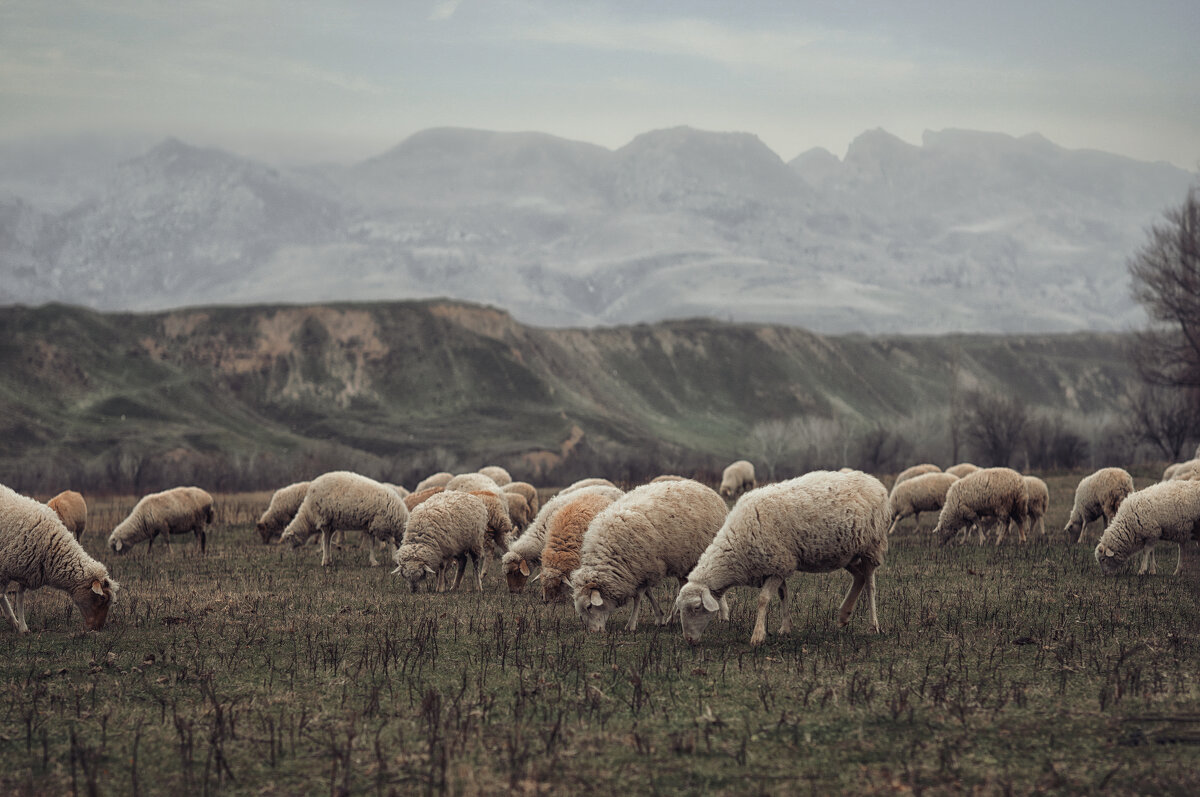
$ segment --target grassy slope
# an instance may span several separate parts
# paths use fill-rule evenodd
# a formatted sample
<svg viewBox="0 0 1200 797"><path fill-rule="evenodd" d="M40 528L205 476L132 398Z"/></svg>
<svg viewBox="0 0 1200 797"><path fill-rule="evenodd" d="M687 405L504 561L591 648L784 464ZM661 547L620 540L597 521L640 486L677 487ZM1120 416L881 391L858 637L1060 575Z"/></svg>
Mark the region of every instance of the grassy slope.
<svg viewBox="0 0 1200 797"><path fill-rule="evenodd" d="M586 636L568 606L544 607L533 594L508 595L494 563L482 594L412 595L383 568L367 568L362 550L341 551L334 569L321 571L316 550L286 551L253 543L249 520L266 500L221 503L226 526L210 537L210 556L200 559L188 544L108 561L124 587L103 633L80 635L80 620L64 595L43 590L28 600L32 634L18 639L6 630L0 677L0 793L62 793L94 783L101 794L197 792L206 787L239 794L408 793L445 787L456 793L579 793L602 783L611 791L730 794L902 790L906 789L1194 794L1200 787L1195 720L1200 707L1200 612L1193 579L1101 577L1087 545L1063 545L1057 536L1025 546L935 548L925 534L898 533L879 578L881 635L867 633L862 608L847 629L838 629L833 616L850 579L843 573L792 577L795 631L750 650L753 591L735 590L732 623L714 623L697 649L685 645L676 626L622 632L628 609L618 611L609 633ZM1077 475L1048 478L1052 493L1048 529L1063 527ZM100 527L128 509L95 507ZM1174 566L1174 552L1161 550L1160 573Z"/></svg>
<svg viewBox="0 0 1200 797"><path fill-rule="evenodd" d="M219 452L292 451L311 441L334 440L374 454L401 455L439 447L486 456L557 449L578 424L591 439L635 448L656 440L721 457L735 454L750 427L761 419L838 413L867 420L892 419L945 405L955 366L966 384L1012 390L1034 406L1090 411L1113 407L1128 375L1119 336L1097 334L1024 338L964 337L871 339L819 337L798 329L692 321L596 330L548 330L523 327L498 311L446 301L318 307L209 308L148 315L114 315L58 306L0 309L0 457L11 460L32 454L92 455L122 444L156 452L176 448Z"/></svg>

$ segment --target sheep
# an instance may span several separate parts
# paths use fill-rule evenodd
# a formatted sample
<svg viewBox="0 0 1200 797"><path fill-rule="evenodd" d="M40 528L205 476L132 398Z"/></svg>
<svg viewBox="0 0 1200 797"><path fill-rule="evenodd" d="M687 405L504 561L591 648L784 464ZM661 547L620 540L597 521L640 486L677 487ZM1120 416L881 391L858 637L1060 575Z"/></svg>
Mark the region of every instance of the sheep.
<svg viewBox="0 0 1200 797"><path fill-rule="evenodd" d="M1164 470L1162 476L1161 481L1167 481L1171 480L1176 470L1177 470L1185 463L1181 462L1177 462L1167 466Z"/></svg>
<svg viewBox="0 0 1200 797"><path fill-rule="evenodd" d="M545 544L548 523L557 511L573 498L588 494L603 494L615 499L625 495L623 491L609 483L587 485L580 487L574 485L562 491L541 507L533 521L518 538L509 545L509 550L501 557L508 588L511 593L518 593L522 591L533 567L540 563Z"/></svg>
<svg viewBox="0 0 1200 797"><path fill-rule="evenodd" d="M936 465L927 463L912 466L900 472L893 483L893 489L895 485L917 476L929 473L941 472L941 468Z"/></svg>
<svg viewBox="0 0 1200 797"><path fill-rule="evenodd" d="M485 496L498 500L486 493L473 493L448 490L431 496L415 508L408 520L401 543L393 557L397 566L392 575L399 575L408 581L413 592L427 575L437 576L435 590L443 592L446 568L451 560L458 561L458 570L450 591L457 590L465 572L468 557L474 564L477 586L482 592L482 577L486 565L487 539L490 534L490 512Z"/></svg>
<svg viewBox="0 0 1200 797"><path fill-rule="evenodd" d="M480 468L477 472L491 478L498 486L502 487L508 484L512 483L513 479L508 471L502 467L493 465Z"/></svg>
<svg viewBox="0 0 1200 797"><path fill-rule="evenodd" d="M603 493L585 493L569 496L564 506L549 519L546 525L546 539L541 558L543 602L550 603L567 597L565 589L570 575L578 567L580 559L580 549L584 535L595 516L614 501L617 496Z"/></svg>
<svg viewBox="0 0 1200 797"><path fill-rule="evenodd" d="M470 492L481 490L487 490L499 495L500 491L499 485L490 477L479 473L467 473L457 475L445 484L445 490L452 491Z"/></svg>
<svg viewBox="0 0 1200 797"><path fill-rule="evenodd" d="M1192 459L1178 464L1171 477L1172 480L1183 480L1200 481L1200 459Z"/></svg>
<svg viewBox="0 0 1200 797"><path fill-rule="evenodd" d="M1027 527L1031 535L1036 524L1040 536L1046 537L1044 518L1048 508L1049 496L1049 490L1046 482L1035 476L1024 476L1027 493Z"/></svg>
<svg viewBox="0 0 1200 797"><path fill-rule="evenodd" d="M958 477L953 474L938 472L929 472L905 480L894 485L888 500L890 514L892 521L888 531L889 536L895 531L901 521L910 515L914 517L915 528L920 529L920 512L937 512L941 510L946 498L946 494L952 483L958 481Z"/></svg>
<svg viewBox="0 0 1200 797"><path fill-rule="evenodd" d="M407 508L410 512L430 497L434 495L445 491L445 487L437 486L414 492L404 498L403 500Z"/></svg>
<svg viewBox="0 0 1200 797"><path fill-rule="evenodd" d="M522 495L525 499L529 507L530 516L536 516L539 509L539 503L538 490L528 482L517 481L501 486L502 492L514 492Z"/></svg>
<svg viewBox="0 0 1200 797"><path fill-rule="evenodd" d="M444 487L455 475L445 471L442 471L431 475L417 484L412 493L419 493L426 489L433 487Z"/></svg>
<svg viewBox="0 0 1200 797"><path fill-rule="evenodd" d="M15 610L5 595L0 592L0 610L18 633L28 633L24 597L26 591L48 586L65 591L80 610L86 630L98 630L104 626L110 606L119 586L109 575L103 564L89 556L52 509L0 485L0 585L16 581Z"/></svg>
<svg viewBox="0 0 1200 797"><path fill-rule="evenodd" d="M727 512L725 500L709 487L692 480L643 485L620 498L595 517L585 534L580 551L580 563L570 580L576 610L587 630L601 632L612 612L632 599L635 603L625 630L635 631L642 601L649 595L651 608L660 624L671 621L675 607L665 617L649 592L664 577L676 577L682 584L723 523Z"/></svg>
<svg viewBox="0 0 1200 797"><path fill-rule="evenodd" d="M139 500L129 515L114 528L108 538L108 546L117 554L124 554L134 545L144 540L149 540L148 552L152 548L155 538L161 534L169 549L170 535L192 533L197 538L202 555L206 550L206 528L214 519L213 499L206 491L195 487L176 487L168 490L147 495Z"/></svg>
<svg viewBox="0 0 1200 797"><path fill-rule="evenodd" d="M86 527L87 519L87 506L82 495L76 491L66 490L56 495L47 502L48 506L53 509L68 530L72 532L76 540L80 539Z"/></svg>
<svg viewBox="0 0 1200 797"><path fill-rule="evenodd" d="M1026 486L1022 475L1008 468L999 467L982 469L950 484L934 533L942 546L966 527L988 518L1000 526L997 541L998 546L1009 523L1016 523L1020 536L1024 542L1024 525L1027 514ZM982 524L980 530L980 544L984 540Z"/></svg>
<svg viewBox="0 0 1200 797"><path fill-rule="evenodd" d="M1175 542L1180 545L1180 556L1175 575L1195 569L1194 542L1200 542L1200 482L1174 479L1152 485L1125 497L1112 520L1102 534L1094 552L1094 557L1105 574L1115 573L1137 551L1150 547L1159 540Z"/></svg>
<svg viewBox="0 0 1200 797"><path fill-rule="evenodd" d="M726 467L723 472L719 492L722 497L733 498L738 496L747 491L754 489L757 485L753 463L746 460L737 460Z"/></svg>
<svg viewBox="0 0 1200 797"><path fill-rule="evenodd" d="M267 544L276 534L280 534L297 513L311 482L301 481L276 490L272 496L267 508L256 522L256 529L263 544Z"/></svg>
<svg viewBox="0 0 1200 797"><path fill-rule="evenodd" d="M389 542L392 554L403 533L409 513L404 501L394 491L367 477L347 471L335 471L321 475L312 481L298 511L281 536L280 544L290 543L295 547L302 545L312 534L319 533L322 547L322 567L331 566L330 538L335 530L356 530L364 532L377 540ZM377 565L372 544L370 551L372 565Z"/></svg>
<svg viewBox="0 0 1200 797"><path fill-rule="evenodd" d="M981 469L972 463L963 462L950 467L945 470L946 473L950 473L961 478L962 478Z"/></svg>
<svg viewBox="0 0 1200 797"><path fill-rule="evenodd" d="M484 505L487 511L487 522L486 537L501 556L508 550L507 541L513 530L507 502L499 495L489 490L471 491L469 494L477 497ZM448 490L445 492L457 492Z"/></svg>
<svg viewBox="0 0 1200 797"><path fill-rule="evenodd" d="M874 571L883 564L888 545L888 494L880 480L862 472L839 473L819 471L753 491L738 502L688 577L676 600L685 640L697 644L729 587L741 585L761 587L757 616L750 643L756 647L766 639L766 613L772 596L778 593L782 607L781 635L791 630L786 579L794 572L830 572L844 567L853 577L853 583L839 609L839 626L847 626L859 595L865 590L869 606L871 629L878 634Z"/></svg>
<svg viewBox="0 0 1200 797"><path fill-rule="evenodd" d="M616 485L608 479L596 477L582 479L577 481L559 491L556 495L562 495L569 494L575 491L595 486L615 487Z"/></svg>
<svg viewBox="0 0 1200 797"><path fill-rule="evenodd" d="M534 516L525 497L520 493L508 491L502 491L502 496L506 502L514 533L518 533L524 530L531 523Z"/></svg>
<svg viewBox="0 0 1200 797"><path fill-rule="evenodd" d="M1109 466L1081 479L1076 489L1073 506L1064 532L1069 538L1076 536L1076 544L1083 542L1087 524L1102 517L1105 527L1111 522L1123 500L1135 490L1131 475L1123 469Z"/></svg>

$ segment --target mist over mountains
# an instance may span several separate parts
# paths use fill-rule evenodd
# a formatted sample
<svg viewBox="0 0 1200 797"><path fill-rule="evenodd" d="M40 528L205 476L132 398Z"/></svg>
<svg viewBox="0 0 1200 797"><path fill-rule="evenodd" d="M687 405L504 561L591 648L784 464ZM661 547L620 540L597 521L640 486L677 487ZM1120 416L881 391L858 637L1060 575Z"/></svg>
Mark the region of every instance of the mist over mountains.
<svg viewBox="0 0 1200 797"><path fill-rule="evenodd" d="M798 325L827 333L1039 332L1124 329L1142 324L1143 313L1130 299L1125 264L1164 209L1179 204L1196 175L1164 163L1145 163L1101 152L1066 150L1036 135L1022 137L954 130L926 133L919 147L877 129L858 136L844 158L813 149L786 163L753 135L677 128L645 133L616 151L542 134L433 128L361 163L283 169L170 138L131 158L116 145L50 144L0 146L0 304L64 302L106 310L154 310L191 305L408 299L443 296L500 306L522 322L548 326L622 324L692 316Z"/></svg>

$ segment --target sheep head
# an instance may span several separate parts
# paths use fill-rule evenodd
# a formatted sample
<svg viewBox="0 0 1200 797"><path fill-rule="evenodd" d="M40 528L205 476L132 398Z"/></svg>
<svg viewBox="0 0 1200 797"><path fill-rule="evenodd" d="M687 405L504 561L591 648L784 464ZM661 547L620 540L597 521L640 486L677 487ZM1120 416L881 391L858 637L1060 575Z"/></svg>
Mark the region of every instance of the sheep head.
<svg viewBox="0 0 1200 797"><path fill-rule="evenodd" d="M528 561L512 552L504 554L503 562L506 579L510 593L516 594L522 592L530 574L531 569Z"/></svg>
<svg viewBox="0 0 1200 797"><path fill-rule="evenodd" d="M105 576L88 580L71 591L72 599L79 609L83 618L86 629L92 631L101 629L105 624L114 595L119 585L109 577Z"/></svg>
<svg viewBox="0 0 1200 797"><path fill-rule="evenodd" d="M576 586L574 590L574 604L577 612L586 630L590 632L603 632L608 618L618 606L614 601L603 596L597 584L591 583L584 583Z"/></svg>
<svg viewBox="0 0 1200 797"><path fill-rule="evenodd" d="M720 609L720 604L718 599L706 585L689 582L682 587L675 603L676 608L679 613L684 637L688 643L697 644L707 626Z"/></svg>

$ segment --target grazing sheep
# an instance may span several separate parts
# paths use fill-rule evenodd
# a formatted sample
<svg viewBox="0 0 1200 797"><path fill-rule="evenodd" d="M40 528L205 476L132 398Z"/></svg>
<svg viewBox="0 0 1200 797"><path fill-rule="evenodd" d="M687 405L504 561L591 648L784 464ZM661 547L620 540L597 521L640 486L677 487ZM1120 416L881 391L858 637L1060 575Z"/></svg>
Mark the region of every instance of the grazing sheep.
<svg viewBox="0 0 1200 797"><path fill-rule="evenodd" d="M904 518L913 515L916 529L920 528L920 512L938 512L942 509L949 486L960 478L952 474L939 472L928 472L905 480L894 485L888 500L890 514L892 521L888 531L889 535L893 533Z"/></svg>
<svg viewBox="0 0 1200 797"><path fill-rule="evenodd" d="M508 550L507 541L513 530L507 501L498 494L488 490L471 491L469 494L477 497L484 505L487 511L487 522L486 537L501 555ZM458 492L448 490L445 492Z"/></svg>
<svg viewBox="0 0 1200 797"><path fill-rule="evenodd" d="M912 466L900 472L893 483L893 488L898 484L922 474L941 472L941 468L936 465L927 463Z"/></svg>
<svg viewBox="0 0 1200 797"><path fill-rule="evenodd" d="M334 531L362 531L379 541L389 542L392 554L403 533L408 516L408 511L404 501L393 490L370 478L347 471L334 471L318 477L312 481L298 511L281 536L280 543L291 543L295 548L301 545L312 535L319 532L322 546L322 566L331 566L330 538ZM371 544L370 551L372 565L378 564Z"/></svg>
<svg viewBox="0 0 1200 797"><path fill-rule="evenodd" d="M1032 476L1024 476L1027 490L1027 527L1031 535L1036 524L1040 536L1045 537L1045 530L1044 517L1048 509L1049 491L1047 484L1040 478Z"/></svg>
<svg viewBox="0 0 1200 797"><path fill-rule="evenodd" d="M393 557L397 566L393 573L407 579L413 592L428 574L436 577L435 590L444 591L446 568L452 559L459 564L451 591L457 589L465 573L467 558L473 561L478 589L482 592L482 578L486 563L487 537L489 533L489 510L480 494L447 490L432 496L414 509L405 529L401 543Z"/></svg>
<svg viewBox="0 0 1200 797"><path fill-rule="evenodd" d="M1009 524L1015 522L1019 534L1024 542L1024 526L1027 514L1027 501L1025 481L1021 474L1008 468L999 467L982 469L950 484L934 533L942 546L961 531L973 524L980 524L980 544L984 541L983 520L989 520L999 526L996 545L1000 543Z"/></svg>
<svg viewBox="0 0 1200 797"><path fill-rule="evenodd" d="M82 495L76 491L68 490L60 493L49 500L46 504L55 512L66 527L79 540L86 527L87 519L87 506Z"/></svg>
<svg viewBox="0 0 1200 797"><path fill-rule="evenodd" d="M962 478L981 469L979 467L971 463L967 463L963 462L950 467L945 470L946 473L950 473L961 478Z"/></svg>
<svg viewBox="0 0 1200 797"><path fill-rule="evenodd" d="M502 496L507 503L509 516L511 520L514 533L520 533L532 522L534 514L530 509L527 501L523 495L517 492L502 491Z"/></svg>
<svg viewBox="0 0 1200 797"><path fill-rule="evenodd" d="M196 536L202 554L206 549L206 528L214 519L213 499L206 491L195 487L177 487L168 490L147 495L140 499L129 515L114 528L108 539L108 546L117 554L124 554L134 545L144 540L149 540L148 552L152 548L155 538L161 534L169 549L170 535L192 533Z"/></svg>
<svg viewBox="0 0 1200 797"><path fill-rule="evenodd" d="M676 601L685 639L697 644L729 587L741 585L761 587L756 622L749 642L759 646L766 637L766 614L771 598L778 592L782 607L781 634L791 631L786 580L793 572L830 572L844 567L854 579L839 611L839 625L846 626L861 592L866 591L872 630L878 633L874 572L882 564L887 550L888 494L881 481L863 472L839 473L816 471L801 477L761 488L739 500L689 576Z"/></svg>
<svg viewBox="0 0 1200 797"><path fill-rule="evenodd" d="M682 584L723 523L727 511L724 499L709 487L692 480L643 485L620 498L596 516L584 537L580 552L580 564L570 578L576 611L589 631L602 632L610 613L634 599L633 611L625 629L635 631L642 602L648 596L653 611L660 624L668 622L674 614L674 606L668 616L659 610L650 591L663 577L676 577Z"/></svg>
<svg viewBox="0 0 1200 797"><path fill-rule="evenodd" d="M270 500L269 505L256 523L256 529L263 544L269 543L272 537L281 533L286 526L295 516L310 485L310 481L301 481L276 490Z"/></svg>
<svg viewBox="0 0 1200 797"><path fill-rule="evenodd" d="M757 486L754 465L746 460L739 460L730 464L724 469L719 490L720 495L727 498L735 498L745 492L753 489Z"/></svg>
<svg viewBox="0 0 1200 797"><path fill-rule="evenodd" d="M1179 469L1183 462L1177 462L1167 466L1164 470L1161 481L1170 481L1175 471Z"/></svg>
<svg viewBox="0 0 1200 797"><path fill-rule="evenodd" d="M545 544L542 554L542 582L543 601L547 603L567 598L568 579L573 571L579 566L581 545L584 535L595 516L612 503L618 496L602 493L585 493L571 496L563 507L548 519Z"/></svg>
<svg viewBox="0 0 1200 797"><path fill-rule="evenodd" d="M457 475L445 484L446 491L470 492L482 490L487 490L499 495L501 491L499 486L492 478L480 473L467 473Z"/></svg>
<svg viewBox="0 0 1200 797"><path fill-rule="evenodd" d="M514 492L523 496L528 504L531 516L536 516L539 510L539 499L537 490L534 486L527 482L519 481L515 481L501 487L503 492Z"/></svg>
<svg viewBox="0 0 1200 797"><path fill-rule="evenodd" d="M103 627L118 584L110 578L104 565L90 557L51 508L0 485L0 585L16 582L16 612L5 595L0 592L0 610L18 633L27 633L29 629L26 620L24 597L26 591L48 586L65 591L80 610L87 630L97 630Z"/></svg>
<svg viewBox="0 0 1200 797"><path fill-rule="evenodd" d="M1105 526L1111 522L1123 500L1135 490L1131 475L1122 468L1108 467L1099 470L1080 480L1075 493L1074 502L1067 525L1064 529L1069 539L1074 535L1078 544L1083 542L1087 524L1094 520L1102 518Z"/></svg>
<svg viewBox="0 0 1200 797"><path fill-rule="evenodd" d="M1160 540L1174 542L1180 546L1179 563L1174 574L1195 570L1195 543L1200 542L1200 482L1175 479L1155 484L1126 496L1102 535L1093 555L1105 573L1115 573L1134 554L1144 548L1151 547Z"/></svg>
<svg viewBox="0 0 1200 797"><path fill-rule="evenodd" d="M502 487L511 483L513 480L509 472L503 467L493 465L483 467L478 470L478 473L485 475L492 479L498 486Z"/></svg>
<svg viewBox="0 0 1200 797"><path fill-rule="evenodd" d="M522 591L533 567L539 564L544 549L548 524L556 512L573 498L586 494L599 494L611 496L614 500L624 495L623 491L609 483L587 485L582 487L572 486L561 491L542 507L526 530L509 546L509 550L502 556L502 564L510 593L518 593Z"/></svg>
<svg viewBox="0 0 1200 797"><path fill-rule="evenodd" d="M1192 459L1178 464L1171 477L1172 480L1181 480L1200 481L1200 459Z"/></svg>
<svg viewBox="0 0 1200 797"><path fill-rule="evenodd" d="M413 492L418 493L433 487L444 487L455 475L444 471L431 475L422 481L414 488Z"/></svg>
<svg viewBox="0 0 1200 797"><path fill-rule="evenodd" d="M595 486L615 487L616 485L608 479L596 477L589 477L575 482L559 491L556 495L562 495L569 494L575 491Z"/></svg>
<svg viewBox="0 0 1200 797"><path fill-rule="evenodd" d="M410 512L430 497L441 492L445 491L445 487L437 486L414 492L407 496L403 499L406 507Z"/></svg>

